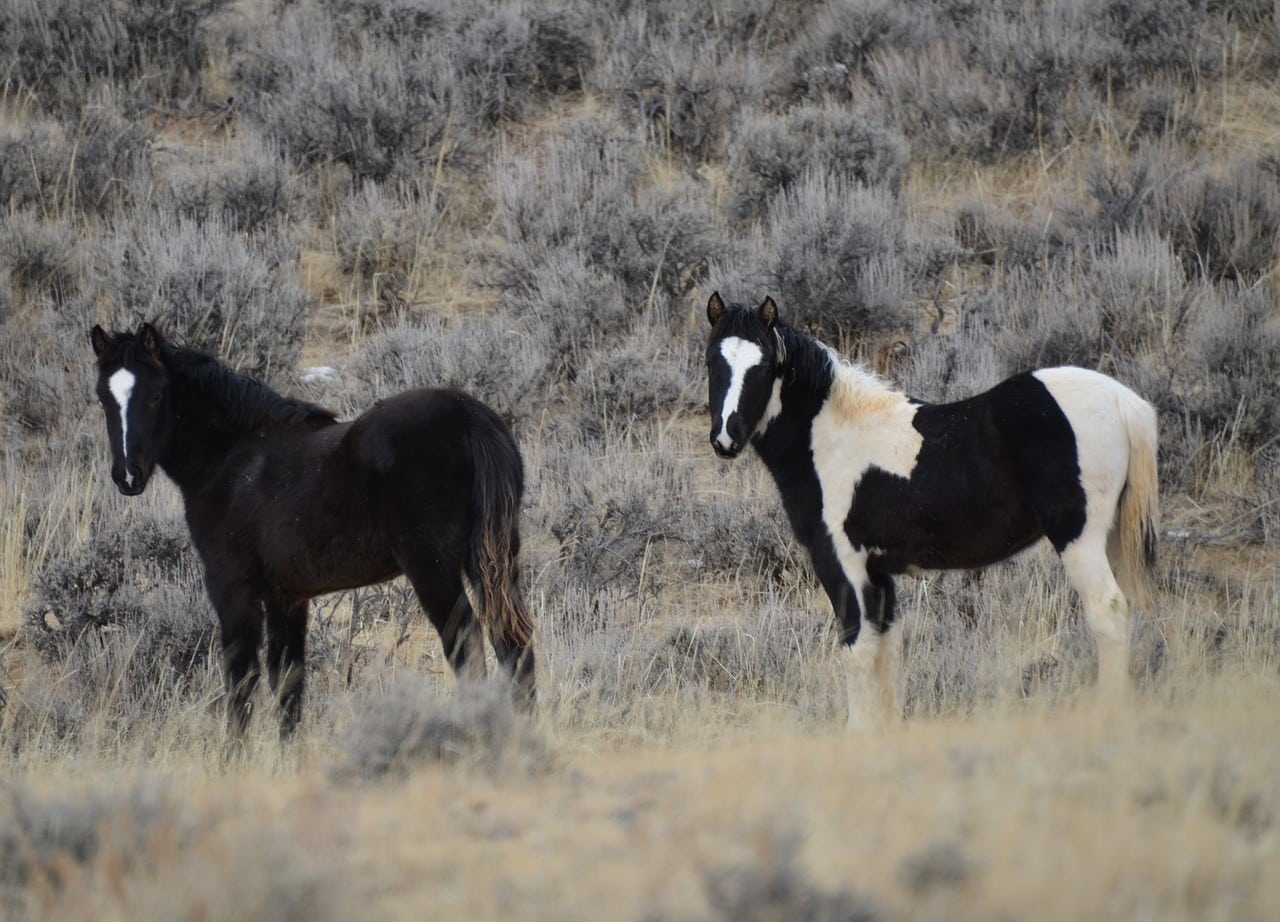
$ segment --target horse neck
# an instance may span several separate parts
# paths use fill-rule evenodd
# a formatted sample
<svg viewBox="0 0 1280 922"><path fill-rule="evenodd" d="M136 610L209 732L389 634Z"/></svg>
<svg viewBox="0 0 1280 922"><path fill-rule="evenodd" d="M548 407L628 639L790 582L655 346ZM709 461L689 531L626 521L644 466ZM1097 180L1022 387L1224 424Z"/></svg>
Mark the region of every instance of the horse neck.
<svg viewBox="0 0 1280 922"><path fill-rule="evenodd" d="M775 473L784 468L807 465L811 449L811 431L814 418L828 405L851 423L863 415L901 403L905 398L872 373L851 362L826 345L787 327L780 332L788 354L783 372L781 394L782 411L755 441L756 450Z"/></svg>
<svg viewBox="0 0 1280 922"><path fill-rule="evenodd" d="M236 373L212 359L173 346L165 363L169 371L175 424L167 454L157 462L184 492L202 483L207 472L219 463L242 437L260 428L261 422L232 404L225 382L237 378Z"/></svg>
<svg viewBox="0 0 1280 922"><path fill-rule="evenodd" d="M233 441L216 427L204 403L188 382L176 378L171 385L171 396L174 418L174 424L167 449L156 462L185 494L203 482L203 473L226 453Z"/></svg>

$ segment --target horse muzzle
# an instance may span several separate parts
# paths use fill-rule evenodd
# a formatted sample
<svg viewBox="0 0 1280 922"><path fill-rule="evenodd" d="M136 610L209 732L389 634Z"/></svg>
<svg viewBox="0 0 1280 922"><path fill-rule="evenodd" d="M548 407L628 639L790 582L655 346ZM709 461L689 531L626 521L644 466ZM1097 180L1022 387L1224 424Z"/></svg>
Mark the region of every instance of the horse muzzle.
<svg viewBox="0 0 1280 922"><path fill-rule="evenodd" d="M727 435L723 435L713 432L710 440L715 453L719 458L726 459L734 459L741 453L743 445L740 441L730 439Z"/></svg>
<svg viewBox="0 0 1280 922"><path fill-rule="evenodd" d="M112 468L112 478L118 489L125 496L135 496L141 494L145 489L151 474L150 469L140 470L122 470L118 468Z"/></svg>

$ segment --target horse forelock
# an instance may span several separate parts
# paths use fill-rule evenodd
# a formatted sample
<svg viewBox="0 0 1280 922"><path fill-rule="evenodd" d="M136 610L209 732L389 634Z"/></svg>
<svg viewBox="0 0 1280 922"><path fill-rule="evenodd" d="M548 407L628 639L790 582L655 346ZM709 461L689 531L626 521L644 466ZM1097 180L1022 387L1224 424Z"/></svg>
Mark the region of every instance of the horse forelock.
<svg viewBox="0 0 1280 922"><path fill-rule="evenodd" d="M100 372L108 375L121 368L133 368L144 366L156 370L163 370L163 364L154 354L144 347L133 333L122 333L113 338L106 350L98 359L97 364Z"/></svg>
<svg viewBox="0 0 1280 922"><path fill-rule="evenodd" d="M755 311L737 303L728 305L710 333L708 343L713 343L731 338L737 338L752 342L765 342L767 338L767 331Z"/></svg>

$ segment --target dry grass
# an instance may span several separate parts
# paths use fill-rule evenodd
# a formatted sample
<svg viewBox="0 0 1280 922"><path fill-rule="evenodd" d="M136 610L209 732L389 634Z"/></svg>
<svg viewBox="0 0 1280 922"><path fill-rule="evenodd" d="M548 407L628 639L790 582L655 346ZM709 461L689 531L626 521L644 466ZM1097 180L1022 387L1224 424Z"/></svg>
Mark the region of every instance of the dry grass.
<svg viewBox="0 0 1280 922"><path fill-rule="evenodd" d="M1275 716L1280 688L1273 672L1229 676L1205 683L1175 708L1148 701L1122 708L1010 706L962 720L916 721L871 739L749 725L711 745L699 738L603 753L568 748L551 771L493 773L471 767L426 767L402 781L356 786L330 781L313 751L287 770L260 763L215 776L179 777L165 787L179 801L141 831L113 823L93 860L60 866L57 885L35 889L33 915L50 918L233 917L238 913L337 918L356 908L365 917L594 919L719 918L709 897L728 888L786 890L780 918L794 918L817 897L848 894L876 918L1003 916L1049 918L1271 918L1280 910L1280 887L1271 873L1280 814L1280 737Z"/></svg>
<svg viewBox="0 0 1280 922"><path fill-rule="evenodd" d="M9 908L29 918L325 918L364 917L623 919L1021 917L1270 918L1280 909L1280 887L1271 873L1280 827L1280 587L1275 550L1256 547L1247 555L1172 542L1166 546L1162 610L1145 621L1145 637L1164 641L1163 666L1130 702L1097 703L1088 687L1089 653L1056 559L1038 551L972 581L956 575L902 581L908 721L881 734L845 737L838 658L812 626L826 615L821 592L795 570L764 592L731 578L709 578L661 593L597 597L598 627L574 632L571 599L536 603L544 626L540 717L529 727L442 703L454 693L434 635L405 598L364 620L353 639L351 683L336 665L351 609L340 596L319 607L313 629L312 699L304 728L288 750L276 745L271 718L258 720L243 752L227 761L215 704L219 678L212 663L156 713L122 713L119 699L75 700L73 676L58 676L21 646L5 652L9 701L0 720L6 790L0 798L0 842L17 842L4 861L23 883ZM415 694L421 711L392 776L349 770L369 747L394 747ZM81 527L79 494L69 489L57 513L65 531ZM751 468L721 468L730 489L764 488ZM647 458L617 450L609 455L615 477ZM672 657L672 636L702 638L688 653ZM175 500L162 490L151 501L161 508Z"/></svg>

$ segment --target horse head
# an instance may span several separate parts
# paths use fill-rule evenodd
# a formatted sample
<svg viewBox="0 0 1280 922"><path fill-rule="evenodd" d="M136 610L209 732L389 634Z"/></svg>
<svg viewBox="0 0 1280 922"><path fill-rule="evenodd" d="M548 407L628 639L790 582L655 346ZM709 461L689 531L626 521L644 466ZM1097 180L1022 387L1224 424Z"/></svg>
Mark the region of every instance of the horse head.
<svg viewBox="0 0 1280 922"><path fill-rule="evenodd" d="M717 291L708 301L707 314L711 329L706 351L709 389L709 405L712 421L710 440L717 455L723 458L735 458L760 427L769 409L781 380L786 356L782 338L778 329L778 309L772 298L768 296L755 311L737 304L726 306Z"/></svg>
<svg viewBox="0 0 1280 922"><path fill-rule="evenodd" d="M170 377L163 360L165 341L155 327L145 321L136 332L108 333L96 324L89 335L97 358L98 374L96 392L104 411L112 456L112 479L124 495L138 495L144 490L158 460L165 455L172 438L173 422L170 392Z"/></svg>

